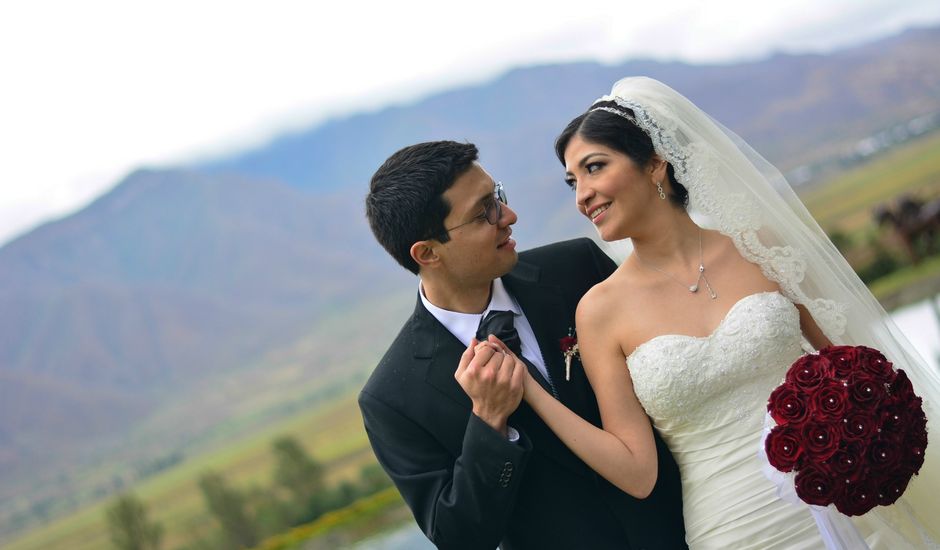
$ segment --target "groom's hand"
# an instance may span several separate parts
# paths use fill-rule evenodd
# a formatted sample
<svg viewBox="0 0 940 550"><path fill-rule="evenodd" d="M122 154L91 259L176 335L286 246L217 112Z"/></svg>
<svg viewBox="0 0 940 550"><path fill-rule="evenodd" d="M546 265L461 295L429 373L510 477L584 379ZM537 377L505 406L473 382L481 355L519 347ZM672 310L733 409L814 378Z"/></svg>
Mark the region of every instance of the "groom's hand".
<svg viewBox="0 0 940 550"><path fill-rule="evenodd" d="M471 399L473 406L473 413L494 429L506 436L507 431L507 420L510 414L516 410L522 398L525 367L519 368L519 363L513 355L506 353L500 346L487 342L479 342L474 338L462 356L455 374L456 380Z"/></svg>
<svg viewBox="0 0 940 550"><path fill-rule="evenodd" d="M511 355L515 359L518 369L522 371L523 387L523 398L528 402L533 394L539 391L546 392L533 377L524 363L498 338L494 335L488 335L488 342L498 347L504 351L507 355Z"/></svg>

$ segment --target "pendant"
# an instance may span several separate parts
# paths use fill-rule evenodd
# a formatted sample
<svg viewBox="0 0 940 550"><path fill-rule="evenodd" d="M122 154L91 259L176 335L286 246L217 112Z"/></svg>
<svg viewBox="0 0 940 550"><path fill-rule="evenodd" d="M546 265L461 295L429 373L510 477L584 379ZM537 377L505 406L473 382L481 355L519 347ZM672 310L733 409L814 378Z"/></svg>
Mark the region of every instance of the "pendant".
<svg viewBox="0 0 940 550"><path fill-rule="evenodd" d="M702 274L702 279L704 280L706 287L708 290L709 295L712 300L717 299L717 294L712 288L707 279Z"/></svg>
<svg viewBox="0 0 940 550"><path fill-rule="evenodd" d="M698 283L691 285L688 289L690 292L695 293L697 292L698 288Z"/></svg>

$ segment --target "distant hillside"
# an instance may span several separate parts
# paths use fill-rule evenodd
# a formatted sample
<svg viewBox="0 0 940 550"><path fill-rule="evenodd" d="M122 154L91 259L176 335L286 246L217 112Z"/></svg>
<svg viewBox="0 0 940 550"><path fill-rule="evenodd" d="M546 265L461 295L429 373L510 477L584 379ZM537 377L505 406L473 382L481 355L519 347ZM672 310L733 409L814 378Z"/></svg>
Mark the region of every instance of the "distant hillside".
<svg viewBox="0 0 940 550"><path fill-rule="evenodd" d="M0 536L36 504L37 493L58 506L72 489L55 476L64 468L103 460L92 451L107 441L111 445L146 424L148 448L168 450L209 432L261 388L270 411L284 387L297 387L317 376L349 378L345 358L355 354L357 369L365 373L396 328L415 283L373 241L362 215L368 178L382 160L402 146L422 140L447 138L477 142L487 169L506 184L511 202L521 217L514 232L523 248L591 231L573 210L551 147L556 133L622 76L646 73L677 88L784 168L822 159L885 127L940 110L940 28L913 30L889 39L827 55L779 55L749 63L714 65L630 61L614 66L583 63L518 68L488 83L437 94L417 102L336 120L274 140L265 147L198 165L134 172L83 211L41 227L0 248ZM383 314L358 322L343 313L368 311L372 303L396 303ZM266 387L268 375L290 382ZM348 354L344 348L350 331L356 331ZM173 426L187 428L185 437L176 438ZM282 398L302 400L299 392ZM98 485L96 495L112 489Z"/></svg>
<svg viewBox="0 0 940 550"><path fill-rule="evenodd" d="M627 75L648 75L671 85L749 142L783 170L817 159L891 124L940 110L940 64L935 60L940 28L914 29L889 39L825 55L777 55L755 62L715 65L695 65L632 60L616 65L581 63L521 68L485 84L439 94L416 103L345 118L274 140L266 147L204 165L203 169L272 177L302 188L362 187L376 166L394 150L411 143L434 139L467 139L480 144L489 165L512 182L535 180L532 171L558 179L557 163L552 156L551 141L569 120L587 108L592 101L609 90L613 82Z"/></svg>
<svg viewBox="0 0 940 550"><path fill-rule="evenodd" d="M347 198L309 194L275 181L167 170L137 172L78 214L39 229L0 249L0 519L12 491L21 498L30 477L73 461L85 451L135 426L185 389L204 385L200 382L256 364L259 358L306 335L323 317L355 298L368 299L390 288L389 265L377 254L360 253L371 237L363 223L350 223Z"/></svg>

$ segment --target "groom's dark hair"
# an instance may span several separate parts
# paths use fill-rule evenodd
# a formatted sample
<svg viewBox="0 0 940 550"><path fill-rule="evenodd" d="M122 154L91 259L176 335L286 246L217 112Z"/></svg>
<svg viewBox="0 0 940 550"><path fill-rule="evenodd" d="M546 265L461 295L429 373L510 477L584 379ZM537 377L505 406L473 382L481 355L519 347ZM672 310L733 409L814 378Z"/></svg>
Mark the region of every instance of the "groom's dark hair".
<svg viewBox="0 0 940 550"><path fill-rule="evenodd" d="M587 141L600 144L625 154L641 167L647 166L655 153L652 141L646 133L626 117L603 109L610 109L634 117L633 111L612 101L596 102L587 112L572 120L556 139L555 146L556 155L564 167L564 154L572 138L577 134ZM685 208L688 204L688 190L676 180L673 166L667 162L667 175L671 188L669 195L670 201L677 206Z"/></svg>
<svg viewBox="0 0 940 550"><path fill-rule="evenodd" d="M443 243L450 239L444 227L444 220L450 212L451 206L442 196L454 183L478 158L478 149L474 144L449 141L435 141L416 144L404 148L391 155L376 171L371 180L369 193L366 197L366 213L371 229L377 240L397 262L414 274L418 274L419 267L410 254L410 248L417 241L433 238Z"/></svg>

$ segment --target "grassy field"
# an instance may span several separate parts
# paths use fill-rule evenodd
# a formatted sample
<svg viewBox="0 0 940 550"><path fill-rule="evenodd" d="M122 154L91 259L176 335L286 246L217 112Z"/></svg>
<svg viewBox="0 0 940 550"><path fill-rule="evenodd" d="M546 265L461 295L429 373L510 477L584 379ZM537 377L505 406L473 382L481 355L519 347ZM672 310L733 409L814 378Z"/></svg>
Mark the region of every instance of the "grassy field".
<svg viewBox="0 0 940 550"><path fill-rule="evenodd" d="M319 461L328 461L330 470L340 477L356 475L362 465L374 462L361 427L361 419L352 397L397 329L383 320L403 317L414 304L412 290L403 294L329 315L293 344L270 353L248 368L226 372L224 376L209 379L162 403L159 411L120 440L120 444L96 450L96 459L69 469L66 487L86 495L74 510L10 539L0 539L0 547L27 548L106 548L101 497L90 495L93 489L110 485L111 478L120 477L151 507L168 505L178 510L156 510L158 521L169 516L164 548L178 548L189 533L202 533L213 524L203 512L202 497L195 488L199 473L211 467L242 488L257 482L265 486L271 458L267 448L280 433L294 434ZM184 459L170 468L141 480L135 472L139 466L167 456L178 456ZM320 422L314 418L325 414L323 406L334 407L337 399L342 400L346 422L335 422L335 411ZM185 497L182 503L173 503L176 496Z"/></svg>
<svg viewBox="0 0 940 550"><path fill-rule="evenodd" d="M271 441L280 435L295 436L313 456L327 466L330 481L353 478L364 465L374 462L362 425L354 395L348 395L281 422L262 434L239 441L219 450L185 462L136 486L134 492L146 503L152 520L162 523L165 529L164 548L179 548L195 537L204 536L211 530L213 521L206 510L197 482L199 475L209 470L222 473L234 488L247 489L253 485L269 485L273 464L273 456L270 450ZM104 519L106 503L99 503L38 530L8 545L9 550L51 549L56 548L80 550L108 548L110 544Z"/></svg>
<svg viewBox="0 0 940 550"><path fill-rule="evenodd" d="M327 465L330 478L334 480L354 477L362 466L374 462L361 422L352 391L318 404L309 404L297 412L280 412L287 417L260 430L244 430L251 417L239 418L217 430L213 438L227 443L191 457L177 465L136 485L133 491L147 504L151 519L162 523L165 531L163 548L178 548L208 534L213 528L213 520L206 510L196 482L200 474L209 470L221 473L233 486L242 489L269 484L273 463L270 444L279 435L291 435L297 438L314 457ZM873 230L871 208L904 192L914 192L923 197L940 196L940 133L920 139L854 168L827 182L820 183L802 194L803 200L824 229L854 235ZM39 528L5 547L11 550L58 549L97 549L110 547L103 513L109 501L91 505L69 516ZM940 261L933 260L915 269L899 272L874 286L873 290L886 297L916 283L922 285L940 278ZM294 355L301 356L338 338L331 331L339 331L343 322L317 331L317 335L299 343ZM163 422L184 422L185 418L171 417ZM370 323L389 316L373 315ZM272 404L255 404L259 411ZM395 301L388 308L402 308ZM352 326L362 326L360 322L350 321ZM366 363L375 361L370 355ZM280 394L280 401L289 396Z"/></svg>
<svg viewBox="0 0 940 550"><path fill-rule="evenodd" d="M909 304L919 302L927 298L940 294L940 256L934 256L918 265L901 270L879 279L872 284L870 289L886 309L890 311Z"/></svg>
<svg viewBox="0 0 940 550"><path fill-rule="evenodd" d="M868 242L873 236L897 257L907 258L900 250L900 241L889 227L879 228L873 218L873 209L882 204L892 205L901 194L912 194L924 200L940 197L940 132L934 132L845 172L802 193L801 198L822 228L831 235L836 231L848 238L851 249L843 252L854 266L870 261L874 253ZM936 294L940 277L940 262L935 258L926 260L920 265L903 268L871 284L871 290L889 311Z"/></svg>
<svg viewBox="0 0 940 550"><path fill-rule="evenodd" d="M830 233L837 230L847 235L854 235L873 227L872 211L877 205L891 201L900 194L912 192L923 198L940 196L940 131L914 141L858 166L801 194L801 198L822 228Z"/></svg>
<svg viewBox="0 0 940 550"><path fill-rule="evenodd" d="M396 488L389 487L373 495L365 497L342 509L330 512L310 523L296 527L287 532L272 537L261 543L256 550L288 550L296 548L302 543L304 550L325 550L347 545L381 532L387 528L396 526L412 518Z"/></svg>

